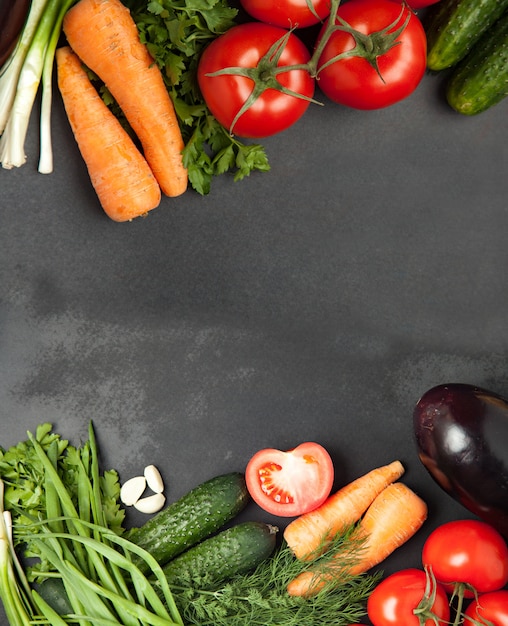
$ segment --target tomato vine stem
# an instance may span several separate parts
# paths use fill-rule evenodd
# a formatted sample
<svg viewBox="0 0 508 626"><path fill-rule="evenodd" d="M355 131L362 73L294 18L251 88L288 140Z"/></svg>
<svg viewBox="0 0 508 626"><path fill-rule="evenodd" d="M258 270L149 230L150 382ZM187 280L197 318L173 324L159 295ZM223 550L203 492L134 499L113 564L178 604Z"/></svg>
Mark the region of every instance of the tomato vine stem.
<svg viewBox="0 0 508 626"><path fill-rule="evenodd" d="M273 89L285 94L321 105L318 101L284 87L277 79L277 75L293 71L305 71L314 79L318 79L321 71L340 60L352 57L363 57L373 68L384 83L383 78L379 69L377 59L401 42L397 40L408 24L411 17L411 11L403 0L400 13L394 21L381 30L365 34L353 28L337 14L342 0L330 0L330 13L324 24L323 31L316 44L310 58L306 63L278 66L282 54L295 27L291 28L278 40L270 48L259 60L255 67L227 67L206 75L211 77L223 75L236 75L251 79L254 84L251 93L236 115L230 127L231 134L237 121L267 89ZM322 54L331 38L338 31L347 32L354 40L354 46L319 65ZM403 23L397 27L406 10L407 15Z"/></svg>

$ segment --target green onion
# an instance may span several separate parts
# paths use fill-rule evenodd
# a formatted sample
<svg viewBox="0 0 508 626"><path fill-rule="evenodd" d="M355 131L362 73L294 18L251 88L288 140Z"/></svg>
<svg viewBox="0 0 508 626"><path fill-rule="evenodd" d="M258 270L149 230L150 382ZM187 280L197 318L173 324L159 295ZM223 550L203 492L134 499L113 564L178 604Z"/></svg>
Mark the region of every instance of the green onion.
<svg viewBox="0 0 508 626"><path fill-rule="evenodd" d="M42 94L40 128L40 146L39 173L49 173L53 172L53 160L51 132L52 76L56 46L61 32L64 15L77 0L33 0L20 38L15 48L0 71L0 162L5 169L22 166L26 161L25 144L30 118L39 87L42 80Z"/></svg>
<svg viewBox="0 0 508 626"><path fill-rule="evenodd" d="M18 576L12 541L11 526L11 517L9 512L3 510L3 497L4 489L3 482L0 481L0 593L0 597L10 626L30 626L32 623L33 612L30 602L30 597L26 595L24 585Z"/></svg>

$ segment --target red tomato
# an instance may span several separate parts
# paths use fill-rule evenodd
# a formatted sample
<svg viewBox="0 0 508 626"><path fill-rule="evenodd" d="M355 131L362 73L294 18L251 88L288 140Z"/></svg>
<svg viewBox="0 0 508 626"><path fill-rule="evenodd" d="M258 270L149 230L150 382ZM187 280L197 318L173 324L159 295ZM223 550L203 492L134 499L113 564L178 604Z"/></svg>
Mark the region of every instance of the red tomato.
<svg viewBox="0 0 508 626"><path fill-rule="evenodd" d="M310 0L311 11L307 0L241 0L241 4L248 14L258 20L284 28L303 28L311 26L318 23L330 15L330 8L328 0Z"/></svg>
<svg viewBox="0 0 508 626"><path fill-rule="evenodd" d="M499 532L485 522L474 520L459 520L446 523L436 528L429 536L423 545L422 560L424 565L432 568L433 573L437 580L444 584L458 583L464 583L471 586L479 593L494 591L501 589L508 581L508 548L505 541Z"/></svg>
<svg viewBox="0 0 508 626"><path fill-rule="evenodd" d="M297 516L317 508L326 500L333 486L334 474L333 464L330 455L321 445L313 442L305 442L291 450L285 452L275 449L264 449L257 452L248 463L245 474L247 487L252 498L261 508L274 515L285 517Z"/></svg>
<svg viewBox="0 0 508 626"><path fill-rule="evenodd" d="M226 68L257 68L258 84L267 84L265 75L270 73L263 66L265 61L260 62L274 44L285 36L289 37L277 63L277 67L308 63L310 56L309 51L299 38L283 29L258 22L235 26L216 39L204 50L198 66L198 83L207 106L220 124L238 136L254 138L266 137L285 130L299 119L309 107L309 100L284 93L274 88L267 88L239 118L235 118L252 93L255 83L252 78L231 74L212 76L207 75ZM278 84L309 99L314 95L314 80L307 71L299 69L280 73L273 80Z"/></svg>
<svg viewBox="0 0 508 626"><path fill-rule="evenodd" d="M408 18L408 23L395 39L396 44L386 50L386 43L380 43L384 48L377 47L379 42L386 42L386 38L376 35L368 40L375 46L378 72L367 59L357 55L344 57L323 68L328 61L339 55L351 50L356 46L352 34L337 29L331 36L320 56L318 67L318 84L325 95L337 103L364 110L383 108L393 104L409 96L417 87L424 75L426 67L426 35L421 22L414 12L406 6L389 0L354 0L339 6L338 15L354 29L365 35L371 35L387 28L389 34L402 27ZM326 25L321 30L319 37L323 36ZM357 49L360 55L363 46L359 45Z"/></svg>
<svg viewBox="0 0 508 626"><path fill-rule="evenodd" d="M379 583L368 598L367 609L369 618L374 626L418 626L422 625L429 626L445 625L449 621L450 615L449 601L444 588L436 582L435 587L435 598L432 604L426 595L427 587L427 576L424 570L415 569L401 570L389 576ZM428 601L427 612L421 615L426 618L423 623L414 611L421 607L422 600Z"/></svg>
<svg viewBox="0 0 508 626"><path fill-rule="evenodd" d="M478 600L474 600L468 607L465 612L465 616L478 621L481 624L488 624L492 626L508 626L508 590L488 593L479 596ZM473 623L466 619L463 624L471 624Z"/></svg>

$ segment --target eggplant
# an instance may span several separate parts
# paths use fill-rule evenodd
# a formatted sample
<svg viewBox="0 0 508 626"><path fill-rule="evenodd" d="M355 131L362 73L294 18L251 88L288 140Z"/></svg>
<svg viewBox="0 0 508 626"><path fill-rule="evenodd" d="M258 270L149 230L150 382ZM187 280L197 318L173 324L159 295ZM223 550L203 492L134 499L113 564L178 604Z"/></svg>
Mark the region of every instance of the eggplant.
<svg viewBox="0 0 508 626"><path fill-rule="evenodd" d="M413 424L419 458L432 477L442 489L476 516L490 524L508 539L508 400L493 392L469 384L453 383L436 386L426 391L414 407Z"/></svg>
<svg viewBox="0 0 508 626"><path fill-rule="evenodd" d="M0 0L0 68L9 56L16 44L29 11L30 5L30 0Z"/></svg>

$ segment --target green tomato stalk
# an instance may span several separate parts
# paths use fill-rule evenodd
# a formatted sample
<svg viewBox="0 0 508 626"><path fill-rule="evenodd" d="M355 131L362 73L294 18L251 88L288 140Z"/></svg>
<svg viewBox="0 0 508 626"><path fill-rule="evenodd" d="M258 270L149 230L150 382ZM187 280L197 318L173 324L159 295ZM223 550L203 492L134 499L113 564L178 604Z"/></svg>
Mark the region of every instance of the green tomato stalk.
<svg viewBox="0 0 508 626"><path fill-rule="evenodd" d="M309 100L315 104L323 104L313 99L287 89L278 81L277 76L284 73L299 70L305 71L313 78L318 78L320 72L325 68L342 59L350 57L360 57L365 59L375 70L383 81L378 65L378 58L386 53L394 46L398 45L397 39L408 25L411 15L409 11L402 25L392 31L398 23L407 7L402 3L401 11L396 20L381 30L371 33L367 35L353 28L337 14L342 0L331 0L330 7L330 14L327 20L322 34L308 62L301 64L277 66L290 36L294 29L288 31L262 56L255 67L228 67L209 74L207 76L232 75L244 76L251 79L254 84L252 92L233 120L228 132L233 133L234 127L239 118L243 115L266 90L273 89L285 94L304 99ZM338 31L343 31L351 35L355 42L353 48L335 56L319 67L320 58L329 40Z"/></svg>
<svg viewBox="0 0 508 626"><path fill-rule="evenodd" d="M360 57L366 60L376 71L382 80L377 61L379 57L385 54L393 47L400 44L396 40L406 28L411 17L411 12L408 13L403 23L395 30L391 31L399 22L407 6L402 4L401 11L395 21L384 28L366 35L352 27L337 14L342 0L332 0L330 6L331 10L321 37L317 43L310 60L305 64L281 66L273 65L271 69L274 75L299 69L307 71L313 78L317 78L323 69L342 59L350 57ZM330 59L319 68L319 62L322 54L331 37L338 31L344 31L353 37L355 44L352 48Z"/></svg>
<svg viewBox="0 0 508 626"><path fill-rule="evenodd" d="M5 169L22 166L27 161L24 148L31 112L42 80L41 126L39 172L50 174L53 170L53 163L51 133L51 93L52 73L56 48L61 31L63 18L67 11L77 0L33 0L18 43L0 71L0 163Z"/></svg>
<svg viewBox="0 0 508 626"><path fill-rule="evenodd" d="M411 12L408 13L402 25L390 33L402 16L406 6L403 4L401 12L395 21L381 30L366 35L350 27L337 13L340 1L332 0L332 11L324 32L315 49L313 56L307 65L307 69L313 77L317 77L320 71L339 60L348 57L360 57L365 59L376 71L380 78L384 81L378 66L378 58L386 53L394 46L400 43L396 41L406 28L411 17ZM318 69L319 59L330 38L335 31L343 31L350 34L355 42L355 46L351 49L330 59Z"/></svg>

